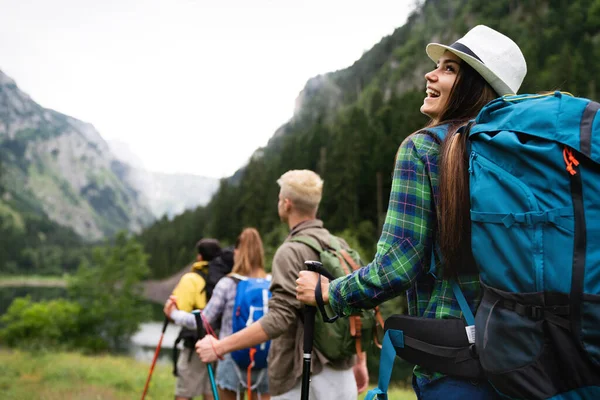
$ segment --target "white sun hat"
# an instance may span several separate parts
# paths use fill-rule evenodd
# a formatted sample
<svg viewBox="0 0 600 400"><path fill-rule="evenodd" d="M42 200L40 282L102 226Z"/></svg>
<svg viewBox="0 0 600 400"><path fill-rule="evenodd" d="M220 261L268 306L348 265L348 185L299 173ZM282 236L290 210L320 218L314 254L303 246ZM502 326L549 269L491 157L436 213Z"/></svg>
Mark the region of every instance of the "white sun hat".
<svg viewBox="0 0 600 400"><path fill-rule="evenodd" d="M484 25L477 25L450 46L434 43L427 44L426 54L436 63L446 50L452 52L476 70L500 96L507 94L516 94L522 83L527 71L526 61L518 45L512 40L506 36Z"/></svg>

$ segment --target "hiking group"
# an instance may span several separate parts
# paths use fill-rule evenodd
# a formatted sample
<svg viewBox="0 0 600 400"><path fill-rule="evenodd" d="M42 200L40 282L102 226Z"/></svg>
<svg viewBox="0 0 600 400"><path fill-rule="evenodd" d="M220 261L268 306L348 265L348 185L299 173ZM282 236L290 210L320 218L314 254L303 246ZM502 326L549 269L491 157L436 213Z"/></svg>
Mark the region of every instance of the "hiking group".
<svg viewBox="0 0 600 400"><path fill-rule="evenodd" d="M378 386L366 398L385 398L395 355L415 364L412 384L418 399L585 399L600 398L600 241L600 132L599 103L558 92L533 95L516 95L528 71L521 49L509 37L480 24L450 46L430 42L425 51L437 66L425 75L426 96L420 110L431 119L427 126L407 137L397 151L386 218L373 261L365 265L343 239L331 235L317 216L324 181L310 170L291 170L279 178L278 215L291 231L272 260L272 276L266 275L260 234L253 228L244 229L235 244L233 269L217 282L209 302L202 273L187 273L165 305L166 317L192 331L219 324L219 337L209 334L188 340L177 362L177 399L212 396L205 366L218 361L215 381L222 399L240 398L247 389L252 398L334 400L354 399L369 386L365 349L376 337L373 332L378 320L377 305L406 293L409 315L394 315L385 322ZM192 268L200 272L221 252L216 241L206 239L198 243L198 261ZM307 311L314 306L321 311L314 322ZM203 322L189 312L203 308Z"/></svg>

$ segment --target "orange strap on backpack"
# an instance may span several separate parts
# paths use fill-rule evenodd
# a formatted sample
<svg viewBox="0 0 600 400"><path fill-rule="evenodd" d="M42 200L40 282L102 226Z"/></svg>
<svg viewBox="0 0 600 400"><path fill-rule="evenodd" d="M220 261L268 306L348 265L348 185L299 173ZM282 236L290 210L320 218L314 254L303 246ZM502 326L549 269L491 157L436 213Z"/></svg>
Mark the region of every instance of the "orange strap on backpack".
<svg viewBox="0 0 600 400"><path fill-rule="evenodd" d="M356 350L359 358L361 358L362 350L361 340L360 342L362 323L359 316L350 317L350 327L352 336L356 337ZM382 345L378 339L377 334L377 325L379 325L383 330L384 326L384 322L379 309L379 305L373 310L375 311L376 325L374 328L374 341L376 346L380 349L382 348ZM339 251L348 265L355 271L360 268L347 252L344 250ZM347 275L350 272L346 271Z"/></svg>
<svg viewBox="0 0 600 400"><path fill-rule="evenodd" d="M247 384L248 396L248 400L252 400L252 376L251 372L254 365L254 357L256 352L256 348L253 347L249 349L249 351L250 363L247 369Z"/></svg>

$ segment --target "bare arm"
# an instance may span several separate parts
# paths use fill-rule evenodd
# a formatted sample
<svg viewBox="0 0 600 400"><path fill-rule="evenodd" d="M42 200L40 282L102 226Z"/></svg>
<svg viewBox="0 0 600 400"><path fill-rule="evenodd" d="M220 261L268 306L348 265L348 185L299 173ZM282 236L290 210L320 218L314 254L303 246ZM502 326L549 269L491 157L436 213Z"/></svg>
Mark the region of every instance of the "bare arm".
<svg viewBox="0 0 600 400"><path fill-rule="evenodd" d="M296 299L295 286L295 280L299 271L303 264L300 257L289 244L284 244L276 253L273 263L273 275L271 288L272 296L269 302L269 312L250 326L220 341L207 337L196 343L196 351L204 362L211 362L229 352L254 346L279 336L288 330L298 317L302 304Z"/></svg>
<svg viewBox="0 0 600 400"><path fill-rule="evenodd" d="M250 326L240 331L221 340L217 339L211 335L207 335L196 343L196 352L203 362L211 362L215 361L220 357L230 352L246 348L253 347L270 339L258 321Z"/></svg>

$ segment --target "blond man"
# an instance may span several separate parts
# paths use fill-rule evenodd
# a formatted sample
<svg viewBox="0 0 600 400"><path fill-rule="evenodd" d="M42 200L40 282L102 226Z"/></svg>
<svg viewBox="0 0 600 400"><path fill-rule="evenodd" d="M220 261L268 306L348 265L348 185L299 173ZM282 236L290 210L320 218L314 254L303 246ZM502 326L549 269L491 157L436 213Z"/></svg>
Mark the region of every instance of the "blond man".
<svg viewBox="0 0 600 400"><path fill-rule="evenodd" d="M220 341L208 336L196 344L196 351L204 362L212 362L220 356L235 350L251 347L268 340L272 340L268 360L268 372L271 400L297 400L300 396L302 368L304 328L301 317L303 306L296 298L295 283L300 271L304 269L304 261L318 259L318 254L305 244L291 241L294 236L309 236L319 241L322 245L329 242L330 233L323 227L323 222L316 217L322 194L323 182L315 172L308 170L291 170L282 175L277 182L280 187L278 206L278 213L281 221L288 225L290 232L283 244L279 247L273 259L271 292L272 297L269 303L269 312L254 324ZM358 391L362 391L368 383L368 376L365 362L357 363L357 356L335 362L331 362L315 349L313 355L310 399L315 400L356 400Z"/></svg>

